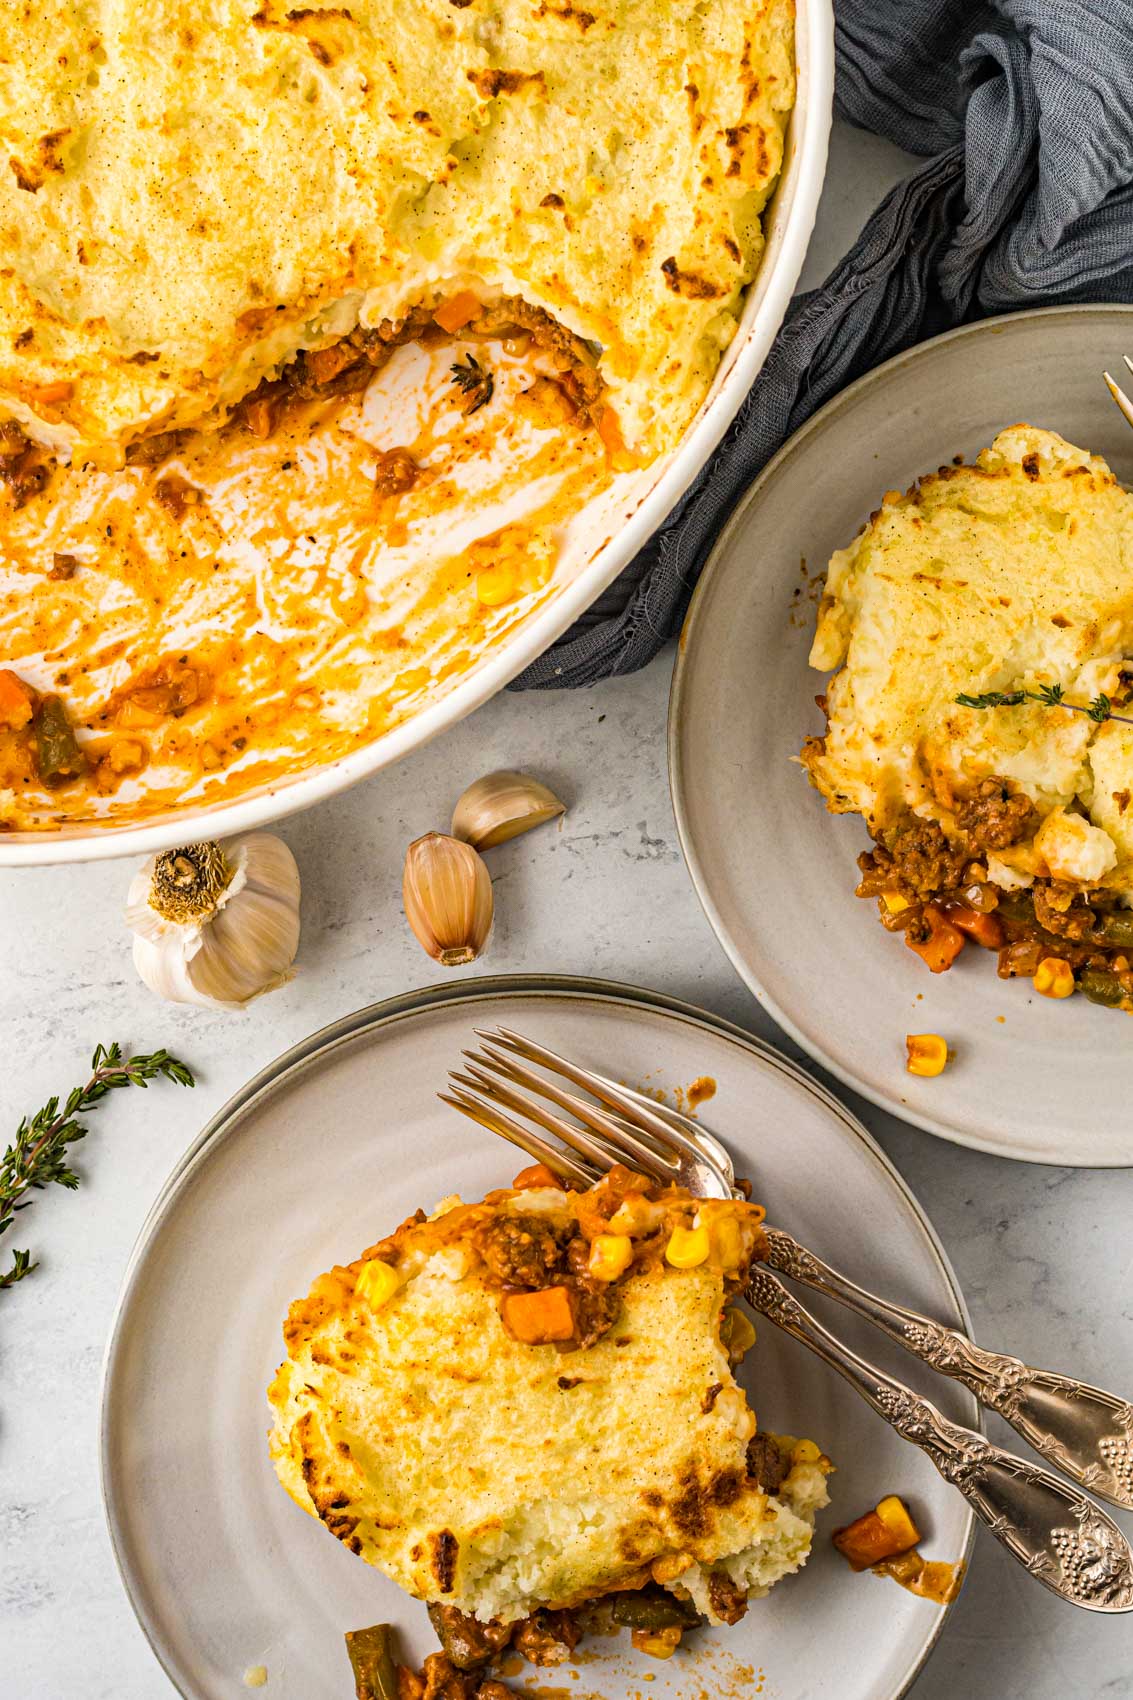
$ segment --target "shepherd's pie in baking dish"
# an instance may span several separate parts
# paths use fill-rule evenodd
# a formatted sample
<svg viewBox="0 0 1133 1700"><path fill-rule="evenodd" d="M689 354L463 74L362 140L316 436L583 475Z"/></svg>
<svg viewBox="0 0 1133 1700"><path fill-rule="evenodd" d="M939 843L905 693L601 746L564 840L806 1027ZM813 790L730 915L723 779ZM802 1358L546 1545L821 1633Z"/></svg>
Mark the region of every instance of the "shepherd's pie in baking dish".
<svg viewBox="0 0 1133 1700"><path fill-rule="evenodd" d="M1047 431L1022 424L1003 431L972 465L953 464L919 480L905 495L890 491L854 542L831 557L811 658L813 667L835 671L825 690L826 730L805 745L802 759L831 811L861 813L876 844L859 859L862 896L877 898L881 918L937 972L949 969L969 941L998 951L1000 974L1031 976L1038 991L1060 998L1079 988L1095 1001L1133 1009L1133 498L1103 460Z"/></svg>
<svg viewBox="0 0 1133 1700"><path fill-rule="evenodd" d="M830 1463L814 1444L759 1431L732 1368L755 1335L733 1302L762 1243L761 1208L739 1201L696 1201L679 1189L659 1190L621 1168L584 1193L565 1192L534 1174L473 1204L448 1199L431 1217L419 1214L352 1264L325 1273L290 1310L284 1331L288 1355L271 1386L271 1457L284 1488L351 1550L431 1606L441 1627L517 1626L546 1611L567 1612L597 1598L652 1590L680 1604L673 1621L736 1622L752 1599L806 1561Z"/></svg>
<svg viewBox="0 0 1133 1700"><path fill-rule="evenodd" d="M251 0L45 0L0 11L0 405L0 831L129 823L164 809L218 802L348 754L433 700L517 629L618 527L633 472L678 443L706 392L761 256L761 213L779 172L793 91L793 0L351 0L348 6Z"/></svg>

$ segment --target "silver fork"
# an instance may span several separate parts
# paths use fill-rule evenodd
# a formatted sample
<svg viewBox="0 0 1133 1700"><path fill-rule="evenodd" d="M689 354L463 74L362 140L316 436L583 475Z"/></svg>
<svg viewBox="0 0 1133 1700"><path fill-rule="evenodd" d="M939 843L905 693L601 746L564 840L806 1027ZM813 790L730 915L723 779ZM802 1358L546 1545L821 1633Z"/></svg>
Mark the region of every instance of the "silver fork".
<svg viewBox="0 0 1133 1700"><path fill-rule="evenodd" d="M1133 1609L1133 1548L1106 1512L1056 1477L988 1442L981 1434L946 1419L931 1402L869 1363L835 1336L765 1267L753 1273L745 1297L757 1309L822 1357L904 1438L919 1446L1005 1546L1046 1588L1087 1609L1114 1613ZM492 1033L478 1031L482 1052L465 1052L469 1067L452 1073L444 1101L541 1162L569 1184L588 1186L617 1161L704 1198L742 1196L727 1151L699 1124L506 1028ZM832 1270L780 1230L768 1230L771 1263L849 1305L932 1366L964 1382L986 1403L994 1390L987 1362L1016 1364L1029 1391L1014 1418L1022 1433L1023 1411L1045 1442L1050 1435L1031 1419L1043 1413L1042 1394L1059 1409L1073 1383L981 1351L966 1336L870 1294ZM1100 1401L1107 1413L1122 1402L1083 1386L1087 1411ZM585 1093L586 1097L535 1071L536 1063ZM1129 1495L1129 1474L1117 1484Z"/></svg>
<svg viewBox="0 0 1133 1700"><path fill-rule="evenodd" d="M1107 370L1103 375L1106 384L1113 399L1130 425L1133 426L1133 403L1127 395L1117 384ZM1133 374L1133 359L1126 355L1122 357L1128 370Z"/></svg>

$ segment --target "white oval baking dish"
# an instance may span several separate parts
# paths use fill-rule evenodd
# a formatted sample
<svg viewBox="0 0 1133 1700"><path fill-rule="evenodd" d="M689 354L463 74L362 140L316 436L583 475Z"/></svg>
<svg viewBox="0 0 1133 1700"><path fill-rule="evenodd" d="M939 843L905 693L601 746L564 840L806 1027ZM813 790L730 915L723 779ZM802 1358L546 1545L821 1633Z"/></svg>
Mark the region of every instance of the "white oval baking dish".
<svg viewBox="0 0 1133 1700"><path fill-rule="evenodd" d="M215 806L188 806L124 828L90 823L57 831L0 834L0 867L51 864L144 855L181 843L231 835L299 811L362 780L438 735L494 695L558 638L616 577L674 506L718 444L757 375L783 319L803 263L823 184L832 114L834 67L832 0L796 0L797 99L789 127L782 175L765 217L766 249L734 338L726 352L711 389L677 451L645 468L631 491L622 526L553 598L496 650L489 653L443 696L349 755Z"/></svg>

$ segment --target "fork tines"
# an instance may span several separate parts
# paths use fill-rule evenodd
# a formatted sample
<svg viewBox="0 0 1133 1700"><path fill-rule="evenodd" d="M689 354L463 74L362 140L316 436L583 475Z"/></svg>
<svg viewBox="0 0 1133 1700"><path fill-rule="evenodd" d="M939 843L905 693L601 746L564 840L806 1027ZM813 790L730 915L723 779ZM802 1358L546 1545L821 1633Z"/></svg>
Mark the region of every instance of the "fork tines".
<svg viewBox="0 0 1133 1700"><path fill-rule="evenodd" d="M1112 397L1128 422L1133 426L1133 402L1107 371L1102 375ZM1133 374L1133 361L1128 354L1122 357L1128 370Z"/></svg>
<svg viewBox="0 0 1133 1700"><path fill-rule="evenodd" d="M671 1184L680 1167L672 1130L628 1091L503 1027L495 1032L476 1030L483 1049L465 1052L467 1070L450 1072L451 1091L441 1099L546 1164L570 1184L588 1186L616 1163L624 1163ZM532 1061L583 1089L585 1097L527 1065Z"/></svg>
<svg viewBox="0 0 1133 1700"><path fill-rule="evenodd" d="M565 1182L587 1188L596 1177L596 1173L565 1149L544 1139L531 1129L522 1125L506 1114L493 1103L482 1098L461 1083L465 1077L454 1074L450 1076L453 1083L451 1092L438 1094L441 1101L458 1110L488 1130L515 1145L536 1161L544 1163Z"/></svg>

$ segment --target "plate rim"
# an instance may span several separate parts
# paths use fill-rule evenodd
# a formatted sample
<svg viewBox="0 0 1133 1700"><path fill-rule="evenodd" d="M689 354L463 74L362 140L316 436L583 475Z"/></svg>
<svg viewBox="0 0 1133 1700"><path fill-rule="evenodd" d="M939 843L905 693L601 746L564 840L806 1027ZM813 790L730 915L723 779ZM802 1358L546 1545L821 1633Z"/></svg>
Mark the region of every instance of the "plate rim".
<svg viewBox="0 0 1133 1700"><path fill-rule="evenodd" d="M1133 1158L1093 1160L1072 1153L1058 1158L964 1130L862 1080L824 1048L821 1039L800 1027L769 991L728 930L711 894L710 882L693 847L691 814L686 801L680 724L695 656L697 631L707 600L707 588L734 536L785 463L846 413L851 413L865 392L884 385L894 373L916 364L945 346L1041 319L1119 316L1133 322L1133 303L1104 302L1056 305L1003 314L962 325L900 351L835 394L792 434L749 485L716 538L695 587L679 639L668 700L666 739L670 796L682 855L696 896L714 934L742 981L777 1023L809 1057L850 1090L906 1124L963 1147L1010 1160L1051 1167L1118 1169L1133 1167Z"/></svg>
<svg viewBox="0 0 1133 1700"><path fill-rule="evenodd" d="M783 1053L724 1017L689 1002L633 984L585 976L516 973L420 987L362 1007L316 1030L272 1059L223 1103L177 1160L148 1210L127 1260L103 1356L99 1400L99 1485L103 1514L119 1579L136 1621L155 1659L182 1700L202 1700L199 1688L182 1686L182 1675L167 1661L158 1629L132 1579L113 1491L113 1386L128 1317L147 1255L180 1191L205 1153L235 1130L243 1113L258 1099L358 1035L397 1024L423 1012L465 1002L534 995L557 1001L607 1003L672 1016L725 1037L763 1063L783 1071L819 1099L862 1146L904 1199L916 1219L966 1332L971 1334L971 1321L963 1290L933 1224L907 1182L872 1135L846 1105ZM955 1599L942 1607L895 1691L877 1695L874 1700L903 1700L927 1663L955 1607ZM977 1519L968 1505L962 1547L962 1588L968 1577ZM967 1394L971 1427L985 1432L983 1409Z"/></svg>

